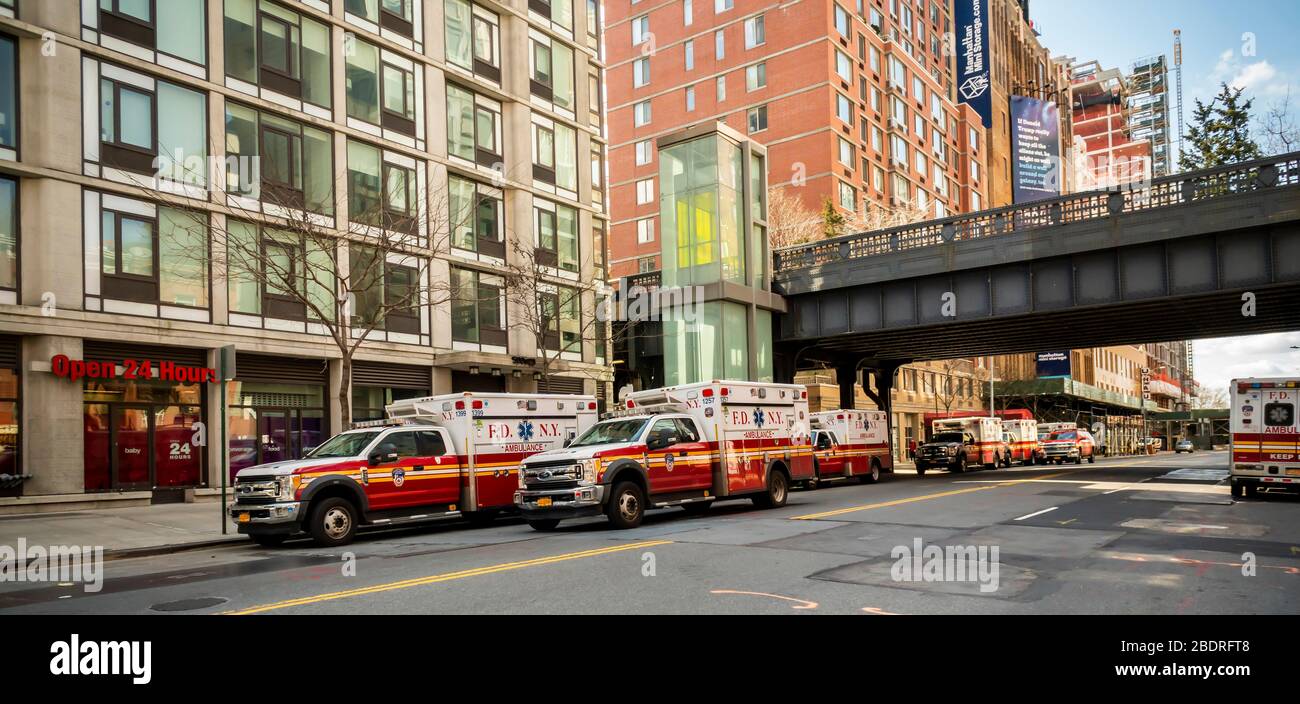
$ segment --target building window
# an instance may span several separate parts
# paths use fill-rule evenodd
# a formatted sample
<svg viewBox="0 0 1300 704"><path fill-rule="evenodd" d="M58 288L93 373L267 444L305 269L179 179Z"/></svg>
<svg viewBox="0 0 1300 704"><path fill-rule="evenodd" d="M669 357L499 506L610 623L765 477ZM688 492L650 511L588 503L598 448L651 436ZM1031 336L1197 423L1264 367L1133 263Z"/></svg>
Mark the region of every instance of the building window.
<svg viewBox="0 0 1300 704"><path fill-rule="evenodd" d="M836 49L836 72L839 77L847 83L852 83L852 59L846 54Z"/></svg>
<svg viewBox="0 0 1300 704"><path fill-rule="evenodd" d="M134 207L131 212L104 207L100 211L101 267L101 292L107 298L145 303L204 308L208 306L208 242L206 218L196 213L160 206L152 216L141 215Z"/></svg>
<svg viewBox="0 0 1300 704"><path fill-rule="evenodd" d="M685 89L685 109L687 112L691 112L695 110L695 89L693 85Z"/></svg>
<svg viewBox="0 0 1300 704"><path fill-rule="evenodd" d="M654 202L654 184L655 182L653 178L649 178L640 180L636 182L637 201L637 205L644 205Z"/></svg>
<svg viewBox="0 0 1300 704"><path fill-rule="evenodd" d="M19 269L18 232L19 219L18 214L18 182L14 179L0 177L0 289L9 290L16 290L18 286Z"/></svg>
<svg viewBox="0 0 1300 704"><path fill-rule="evenodd" d="M385 161L379 148L349 139L347 151L349 219L355 222L411 233L416 231L417 219L416 174L414 169Z"/></svg>
<svg viewBox="0 0 1300 704"><path fill-rule="evenodd" d="M353 300L351 325L362 330L382 330L390 332L418 335L421 330L419 298L421 272L425 267L393 262L382 249L355 245L349 246L349 292Z"/></svg>
<svg viewBox="0 0 1300 704"><path fill-rule="evenodd" d="M649 38L649 19L648 14L631 19L632 39L632 45L635 46L646 42Z"/></svg>
<svg viewBox="0 0 1300 704"><path fill-rule="evenodd" d="M262 113L232 102L226 102L227 187L229 191L285 207L303 209L328 215L334 212L333 146L331 134L270 113ZM261 170L251 176L242 172L242 166L255 163Z"/></svg>
<svg viewBox="0 0 1300 704"><path fill-rule="evenodd" d="M380 25L385 28L393 30L407 37L413 37L414 31L414 17L413 6L416 0L381 0L380 7Z"/></svg>
<svg viewBox="0 0 1300 704"><path fill-rule="evenodd" d="M733 8L734 4L734 0L714 0L715 8L715 14L724 12Z"/></svg>
<svg viewBox="0 0 1300 704"><path fill-rule="evenodd" d="M500 277L465 268L451 267L452 296L451 311L453 340L502 347L507 346L508 336L505 327L505 303L503 295L504 283Z"/></svg>
<svg viewBox="0 0 1300 704"><path fill-rule="evenodd" d="M205 65L206 25L203 0L168 0L161 2L154 0L99 0L100 13L98 25L103 33L128 42L153 49L196 64Z"/></svg>
<svg viewBox="0 0 1300 704"><path fill-rule="evenodd" d="M606 254L605 232L603 221L593 221L592 230L593 274L593 279L599 281L604 280L606 276L606 264L605 260Z"/></svg>
<svg viewBox="0 0 1300 704"><path fill-rule="evenodd" d="M635 161L636 165L645 165L651 163L653 156L653 142L650 140L643 140L635 143Z"/></svg>
<svg viewBox="0 0 1300 704"><path fill-rule="evenodd" d="M501 190L454 175L448 175L448 188L451 243L453 247L501 259L505 257L503 208L503 195Z"/></svg>
<svg viewBox="0 0 1300 704"><path fill-rule="evenodd" d="M721 30L715 31L715 59L719 61L723 60L725 57L725 33Z"/></svg>
<svg viewBox="0 0 1300 704"><path fill-rule="evenodd" d="M571 32L573 28L573 13L572 0L529 0L528 5L529 11L539 14L547 18L557 27Z"/></svg>
<svg viewBox="0 0 1300 704"><path fill-rule="evenodd" d="M645 244L653 242L655 238L654 218L645 218L636 221L637 235L637 240L639 244Z"/></svg>
<svg viewBox="0 0 1300 704"><path fill-rule="evenodd" d="M9 37L0 34L0 157L12 159L16 159L18 144L18 113L17 109L18 87L17 42Z"/></svg>
<svg viewBox="0 0 1300 704"><path fill-rule="evenodd" d="M841 36L848 37L850 32L849 25L849 13L837 4L834 4L834 22L836 30Z"/></svg>
<svg viewBox="0 0 1300 704"><path fill-rule="evenodd" d="M557 107L572 110L575 104L574 85L574 63L572 49L561 43L535 37L532 40L530 90L532 94L554 103ZM648 79L648 59L645 71Z"/></svg>
<svg viewBox="0 0 1300 704"><path fill-rule="evenodd" d="M899 135L891 135L891 161L895 163L901 164L905 170L908 165L908 147L906 139Z"/></svg>
<svg viewBox="0 0 1300 704"><path fill-rule="evenodd" d="M325 251L319 242L305 240L299 235L232 220L226 229L228 267L227 280L231 312L294 320L316 319L316 312L309 310L304 301L309 299L317 302L316 308L333 319L335 294L331 287L334 277L334 254Z"/></svg>
<svg viewBox="0 0 1300 704"><path fill-rule="evenodd" d="M604 163L603 156L599 148L593 148L590 153L591 183L591 203L599 207L603 207L604 201L604 191L603 187L604 179Z"/></svg>
<svg viewBox="0 0 1300 704"><path fill-rule="evenodd" d="M416 77L413 71L385 62L382 66L381 98L382 110L382 126L412 136L416 136Z"/></svg>
<svg viewBox="0 0 1300 704"><path fill-rule="evenodd" d="M844 209L850 212L854 212L856 207L856 191L853 187L842 181L838 183L839 205Z"/></svg>
<svg viewBox="0 0 1300 704"><path fill-rule="evenodd" d="M541 345L544 349L563 352L581 352L582 330L581 291L570 287L556 285L554 292L543 292L538 297L538 313L539 327L543 332Z"/></svg>
<svg viewBox="0 0 1300 704"><path fill-rule="evenodd" d="M855 158L855 148L853 144L841 137L838 137L838 157L841 164L853 169Z"/></svg>
<svg viewBox="0 0 1300 704"><path fill-rule="evenodd" d="M576 131L566 125L548 121L533 123L533 175L535 179L572 191L577 191L577 148Z"/></svg>
<svg viewBox="0 0 1300 704"><path fill-rule="evenodd" d="M143 88L144 82L127 82L101 77L99 98L100 158L105 165L130 171L149 174L160 173L173 181L201 185L205 183L203 169L187 170L186 161L206 157L206 100L204 94L161 81L153 81L153 91Z"/></svg>
<svg viewBox="0 0 1300 704"><path fill-rule="evenodd" d="M346 55L346 110L348 116L374 124L381 124L380 53L379 48L364 41L354 40L351 51Z"/></svg>
<svg viewBox="0 0 1300 704"><path fill-rule="evenodd" d="M684 26L690 26L693 22L693 0L683 0L683 22Z"/></svg>
<svg viewBox="0 0 1300 704"><path fill-rule="evenodd" d="M326 24L320 23L266 0L226 0L225 5L224 45L225 71L227 76L326 108L331 107L331 88L330 29Z"/></svg>
<svg viewBox="0 0 1300 704"><path fill-rule="evenodd" d="M746 49L752 49L758 46L762 45L766 43L764 16L760 15L746 19L744 25L745 37L745 43Z"/></svg>
<svg viewBox="0 0 1300 704"><path fill-rule="evenodd" d="M684 43L684 66L685 70L689 71L694 69L694 45L693 40L686 40Z"/></svg>
<svg viewBox="0 0 1300 704"><path fill-rule="evenodd" d="M747 114L748 128L749 133L754 133L766 130L768 126L768 113L767 106L763 105L750 109Z"/></svg>
<svg viewBox="0 0 1300 704"><path fill-rule="evenodd" d="M716 80L716 100L720 103L726 100L726 81L725 76L719 76Z"/></svg>
<svg viewBox="0 0 1300 704"><path fill-rule="evenodd" d="M656 257L652 255L650 256L642 257L637 259L638 273L648 273L656 270Z"/></svg>
<svg viewBox="0 0 1300 704"><path fill-rule="evenodd" d="M643 87L649 83L650 66L648 57L637 58L633 63L634 87Z"/></svg>
<svg viewBox="0 0 1300 704"><path fill-rule="evenodd" d="M851 126L853 122L852 102L846 96L836 93L836 115L841 121Z"/></svg>
<svg viewBox="0 0 1300 704"><path fill-rule="evenodd" d="M651 122L651 102L648 100L634 104L634 122L636 127L645 126Z"/></svg>
<svg viewBox="0 0 1300 704"><path fill-rule="evenodd" d="M137 86L104 78L100 82L100 134L102 159L106 164L135 171L147 173L152 172L157 151L154 129L156 117L153 93Z"/></svg>
<svg viewBox="0 0 1300 704"><path fill-rule="evenodd" d="M979 164L976 160L972 159L970 161L970 175L972 181L979 181Z"/></svg>
<svg viewBox="0 0 1300 704"><path fill-rule="evenodd" d="M536 250L534 256L537 264L575 273L579 272L579 254L578 215L576 210L570 207L535 198L535 242Z"/></svg>
<svg viewBox="0 0 1300 704"><path fill-rule="evenodd" d="M766 71L765 62L761 62L750 66L746 68L746 83L747 91L752 91L760 89L766 86Z"/></svg>
<svg viewBox="0 0 1300 704"><path fill-rule="evenodd" d="M445 35L447 60L454 65L494 81L500 81L499 16L466 0L445 0Z"/></svg>
<svg viewBox="0 0 1300 704"><path fill-rule="evenodd" d="M500 104L449 82L446 86L448 122L448 150L451 155L488 167L503 163L501 144Z"/></svg>

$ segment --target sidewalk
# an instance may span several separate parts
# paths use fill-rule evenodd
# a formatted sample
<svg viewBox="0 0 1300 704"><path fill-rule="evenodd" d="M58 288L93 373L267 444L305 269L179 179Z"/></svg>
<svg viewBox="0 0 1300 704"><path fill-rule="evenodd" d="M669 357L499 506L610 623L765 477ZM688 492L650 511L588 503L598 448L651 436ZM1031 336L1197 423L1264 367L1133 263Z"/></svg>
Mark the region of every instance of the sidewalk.
<svg viewBox="0 0 1300 704"><path fill-rule="evenodd" d="M102 546L107 555L120 557L167 552L182 548L247 540L230 526L228 535L221 534L221 504L217 502L198 502L63 512L40 513L0 516L0 545L15 548L20 537L30 546Z"/></svg>

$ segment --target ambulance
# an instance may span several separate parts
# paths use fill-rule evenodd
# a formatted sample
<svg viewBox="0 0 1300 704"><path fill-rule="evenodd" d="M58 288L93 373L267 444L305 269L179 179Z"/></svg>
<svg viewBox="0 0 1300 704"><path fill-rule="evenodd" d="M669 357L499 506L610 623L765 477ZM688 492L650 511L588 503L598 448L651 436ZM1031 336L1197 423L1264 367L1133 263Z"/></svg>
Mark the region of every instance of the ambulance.
<svg viewBox="0 0 1300 704"><path fill-rule="evenodd" d="M1038 424L1033 419L1002 419L1004 439L1009 449L1011 460L1018 460L1024 465L1034 464L1038 453Z"/></svg>
<svg viewBox="0 0 1300 704"><path fill-rule="evenodd" d="M1230 422L1231 444L1230 480L1232 495L1236 498L1255 495L1258 489L1276 488L1300 491L1300 428L1297 424L1296 411L1300 401L1300 378L1237 378L1230 382L1231 398Z"/></svg>
<svg viewBox="0 0 1300 704"><path fill-rule="evenodd" d="M888 440L887 414L883 411L867 410L835 410L811 414L812 443L814 459L814 487L832 481L856 478L865 483L878 482L881 472L893 472L892 455Z"/></svg>
<svg viewBox="0 0 1300 704"><path fill-rule="evenodd" d="M1010 466L1009 453L1004 453L1002 439L1002 420L996 417L939 418L932 422L932 439L918 447L915 462L917 474L922 476L930 468L942 467L958 473L963 472L969 467L981 465L991 469L1003 464Z"/></svg>
<svg viewBox="0 0 1300 704"><path fill-rule="evenodd" d="M514 503L536 531L553 530L562 520L603 514L616 529L638 527L647 509L680 506L690 513L703 513L716 500L748 498L761 508L784 506L791 486L814 478L807 391L802 385L733 381L713 381L628 393L622 408L611 413L564 448L531 455L522 464Z"/></svg>
<svg viewBox="0 0 1300 704"><path fill-rule="evenodd" d="M1055 432L1063 430L1073 430L1077 428L1077 422L1042 422L1037 424L1037 445L1035 451L1035 463L1040 464L1046 464L1048 461L1043 443L1049 437Z"/></svg>
<svg viewBox="0 0 1300 704"><path fill-rule="evenodd" d="M233 501L227 510L240 531L259 544L270 547L304 531L322 546L344 545L352 540L358 527L395 525L456 517L484 520L513 507L520 462L529 455L556 449L589 429L598 420L597 402L592 396L468 392L403 400L385 407L387 419L360 423L309 451L303 459L259 465L241 470L236 476Z"/></svg>

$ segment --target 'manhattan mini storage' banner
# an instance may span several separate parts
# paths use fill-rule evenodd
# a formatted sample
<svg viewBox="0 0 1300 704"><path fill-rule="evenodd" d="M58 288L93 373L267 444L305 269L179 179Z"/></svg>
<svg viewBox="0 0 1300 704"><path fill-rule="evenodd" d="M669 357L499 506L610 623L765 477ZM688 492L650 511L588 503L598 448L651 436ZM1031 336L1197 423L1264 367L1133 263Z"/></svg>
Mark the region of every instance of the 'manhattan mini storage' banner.
<svg viewBox="0 0 1300 704"><path fill-rule="evenodd" d="M989 56L988 0L955 0L955 16L958 94L959 102L969 104L980 115L983 126L989 129L992 125L992 102Z"/></svg>
<svg viewBox="0 0 1300 704"><path fill-rule="evenodd" d="M1011 96L1010 101L1013 192L1013 203L1021 203L1059 196L1061 192L1059 120L1059 110L1055 103L1022 96Z"/></svg>

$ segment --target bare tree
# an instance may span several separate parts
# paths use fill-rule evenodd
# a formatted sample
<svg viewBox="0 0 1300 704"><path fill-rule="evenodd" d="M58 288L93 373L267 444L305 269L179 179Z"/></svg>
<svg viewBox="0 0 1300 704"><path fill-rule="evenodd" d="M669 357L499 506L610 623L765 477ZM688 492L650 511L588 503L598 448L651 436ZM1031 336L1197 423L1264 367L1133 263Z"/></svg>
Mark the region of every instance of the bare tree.
<svg viewBox="0 0 1300 704"><path fill-rule="evenodd" d="M539 373L544 384L549 384L551 374L563 366L566 354L581 354L586 343L609 342L607 321L593 313L595 299L607 293L598 282L563 276L553 253L523 240L517 236L512 236L509 243L510 255L504 271L506 298L511 308L509 328L523 332L534 342ZM585 374L585 366L575 366L577 370Z"/></svg>
<svg viewBox="0 0 1300 704"><path fill-rule="evenodd" d="M891 207L886 207L870 204L861 212L855 212L846 224L845 231L854 232L860 232L880 230L926 221L935 217L933 212L917 205L911 201L906 201L899 205Z"/></svg>
<svg viewBox="0 0 1300 704"><path fill-rule="evenodd" d="M1194 397L1193 403L1193 407L1199 409L1226 409L1229 405L1229 399L1226 387L1218 387L1212 388L1206 387L1202 387Z"/></svg>
<svg viewBox="0 0 1300 704"><path fill-rule="evenodd" d="M1259 126L1262 133L1262 146L1267 154L1278 154L1291 153L1300 143L1300 131L1291 110L1289 86L1286 94L1271 104L1262 116Z"/></svg>
<svg viewBox="0 0 1300 704"><path fill-rule="evenodd" d="M771 187L768 192L768 224L769 238L773 249L792 246L822 239L822 220L819 214L806 206L799 198L790 194L784 187Z"/></svg>
<svg viewBox="0 0 1300 704"><path fill-rule="evenodd" d="M938 376L934 392L937 404L942 405L942 410L946 413L950 412L962 396L962 378L973 379L974 371L974 366L969 359L960 358L945 360L938 364Z"/></svg>
<svg viewBox="0 0 1300 704"><path fill-rule="evenodd" d="M173 258L187 266L207 268L211 249L213 285L224 284L250 298L250 309L265 317L299 320L323 330L338 351L342 371L333 392L338 400L344 428L351 423L351 383L354 356L363 345L389 333L421 334L421 318L432 318L431 311L451 300L454 294L447 276L433 272L434 262L449 251L454 226L473 217L473 203L452 213L446 191L420 190L414 171L394 173L384 171L378 181L350 176L348 213L326 216L340 191L335 183L313 203L307 203L303 191L279 186L261 178L255 184L238 186L243 198L216 191L218 218L204 210L188 209L188 224L173 229L159 245L171 248Z"/></svg>

